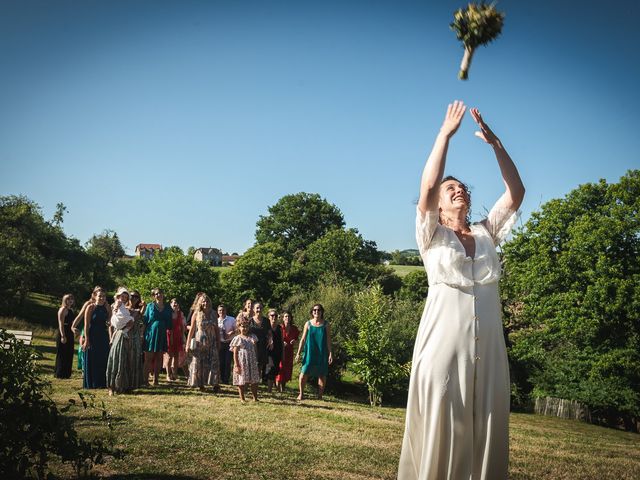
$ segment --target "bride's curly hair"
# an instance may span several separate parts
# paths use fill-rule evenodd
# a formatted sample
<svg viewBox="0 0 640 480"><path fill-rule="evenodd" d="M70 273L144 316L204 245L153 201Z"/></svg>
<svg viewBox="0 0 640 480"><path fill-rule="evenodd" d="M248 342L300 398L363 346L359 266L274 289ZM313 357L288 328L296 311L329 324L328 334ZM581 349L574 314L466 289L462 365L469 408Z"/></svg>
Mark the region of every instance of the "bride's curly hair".
<svg viewBox="0 0 640 480"><path fill-rule="evenodd" d="M468 207L465 220L468 227L471 223L470 221L471 207L472 203L471 202L471 196L469 186L454 176L449 175L444 177L441 181L441 185L446 182L452 180L458 182L462 187L467 197L467 201ZM445 223L442 218L441 214L439 212L439 223L444 225Z"/></svg>

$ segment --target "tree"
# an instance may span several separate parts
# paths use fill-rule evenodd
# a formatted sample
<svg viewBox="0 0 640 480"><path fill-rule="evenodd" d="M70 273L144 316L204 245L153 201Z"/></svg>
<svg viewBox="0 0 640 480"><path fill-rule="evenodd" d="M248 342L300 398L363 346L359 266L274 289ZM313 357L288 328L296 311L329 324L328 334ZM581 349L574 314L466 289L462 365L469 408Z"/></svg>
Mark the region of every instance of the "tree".
<svg viewBox="0 0 640 480"><path fill-rule="evenodd" d="M187 256L175 249L168 249L147 260L138 259L134 261L130 271L125 278L125 283L129 288L138 290L144 296L148 296L153 288L160 288L164 291L167 302L171 297L176 297L181 305L190 306L197 292L204 291L215 301L220 298L221 294L219 277L218 273L206 263L197 261L191 256Z"/></svg>
<svg viewBox="0 0 640 480"><path fill-rule="evenodd" d="M454 14L454 22L450 24L450 28L455 32L458 39L462 42L465 51L458 76L460 79L465 80L468 78L468 71L475 49L479 46L488 44L499 36L501 32L504 20L504 14L496 9L494 3L488 4L483 2L479 4L469 3L467 9L458 9Z"/></svg>
<svg viewBox="0 0 640 480"><path fill-rule="evenodd" d="M510 355L517 389L538 396L550 395L579 401L591 407L592 414L604 420L613 420L619 415L627 419L640 416L640 324L640 186L640 170L629 171L617 184L598 183L582 185L563 198L547 202L504 247L505 274L501 287L510 346Z"/></svg>
<svg viewBox="0 0 640 480"><path fill-rule="evenodd" d="M375 242L364 240L356 229L335 229L328 232L323 236L308 246L303 256L298 259L309 281L316 281L320 278L328 276L337 280L365 285L373 281L384 273L385 269L380 263L380 255L377 250Z"/></svg>
<svg viewBox="0 0 640 480"><path fill-rule="evenodd" d="M397 296L401 299L410 300L416 302L420 302L424 303L428 292L428 279L425 271L422 269L420 270L412 271L402 278L402 286L398 292Z"/></svg>
<svg viewBox="0 0 640 480"><path fill-rule="evenodd" d="M100 234L92 236L86 244L86 251L90 255L94 262L92 284L99 285L108 290L115 289L115 278L119 271L117 265L119 261L125 254L124 249L116 232L106 229Z"/></svg>
<svg viewBox="0 0 640 480"><path fill-rule="evenodd" d="M290 258L296 251L303 250L309 245L333 229L338 229L344 226L344 219L342 214L336 206L331 204L317 194L312 194L301 192L296 194L286 195L268 209L269 213L266 217L261 215L257 223L256 238L256 244L262 244L270 242L275 242L282 245L286 253Z"/></svg>
<svg viewBox="0 0 640 480"><path fill-rule="evenodd" d="M59 225L45 221L39 205L24 196L2 196L0 200L0 263L3 267L3 275L0 275L0 310L7 312L15 312L16 307L24 302L28 293L33 291L44 292L57 295L71 291L79 292L89 279L90 260L77 240L66 236Z"/></svg>
<svg viewBox="0 0 640 480"><path fill-rule="evenodd" d="M221 281L224 294L224 301L234 308L239 309L246 298L262 301L269 305L280 305L293 293L293 288L289 281L291 263L286 257L284 248L280 243L269 242L267 243L254 245L239 259L232 268L223 271Z"/></svg>
<svg viewBox="0 0 640 480"><path fill-rule="evenodd" d="M350 357L352 370L364 381L368 388L370 405L375 406L382 405L384 395L390 392L399 379L406 376L407 369L403 369L396 359L396 353L390 348L392 332L389 327L389 323L393 309L391 299L383 294L381 287L377 285L356 294L355 299L355 317L353 321L357 332L355 337L346 342L346 347Z"/></svg>
<svg viewBox="0 0 640 480"><path fill-rule="evenodd" d="M64 204L60 202L56 204L56 211L53 217L53 222L52 220L53 225L60 227L62 224L64 220L64 214L69 211L68 210Z"/></svg>

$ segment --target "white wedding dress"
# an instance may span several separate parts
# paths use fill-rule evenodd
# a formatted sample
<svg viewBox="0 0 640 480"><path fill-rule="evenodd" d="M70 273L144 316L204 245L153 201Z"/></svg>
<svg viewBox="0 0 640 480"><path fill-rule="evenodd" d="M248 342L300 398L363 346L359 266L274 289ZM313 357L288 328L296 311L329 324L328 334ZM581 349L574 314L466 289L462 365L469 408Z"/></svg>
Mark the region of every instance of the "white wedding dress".
<svg viewBox="0 0 640 480"><path fill-rule="evenodd" d="M452 230L438 223L438 212L417 213L416 226L417 241L429 279L429 292L415 342L407 405L405 430L398 472L399 480L481 480L506 479L508 466L509 372L502 325L498 287L500 264L494 247L507 236L517 218L516 212L502 207L502 198L493 208L486 219L470 226L475 242L475 258L467 257L463 246Z"/></svg>

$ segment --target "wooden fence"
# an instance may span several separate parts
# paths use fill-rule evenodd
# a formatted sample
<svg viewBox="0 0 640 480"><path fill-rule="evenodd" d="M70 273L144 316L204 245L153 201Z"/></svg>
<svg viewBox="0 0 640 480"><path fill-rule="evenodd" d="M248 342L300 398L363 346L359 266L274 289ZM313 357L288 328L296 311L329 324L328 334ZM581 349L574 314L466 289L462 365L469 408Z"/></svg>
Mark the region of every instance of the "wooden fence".
<svg viewBox="0 0 640 480"><path fill-rule="evenodd" d="M554 416L562 418L579 420L591 423L592 422L591 413L588 407L576 401L550 397L536 397L534 408L535 413L543 415Z"/></svg>

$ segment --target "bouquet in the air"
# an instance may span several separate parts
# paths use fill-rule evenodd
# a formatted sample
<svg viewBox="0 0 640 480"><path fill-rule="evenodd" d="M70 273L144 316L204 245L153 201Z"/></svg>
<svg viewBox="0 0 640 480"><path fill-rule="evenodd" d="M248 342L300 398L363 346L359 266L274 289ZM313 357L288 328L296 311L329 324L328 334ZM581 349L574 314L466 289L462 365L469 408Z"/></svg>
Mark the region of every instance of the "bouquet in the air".
<svg viewBox="0 0 640 480"><path fill-rule="evenodd" d="M473 3L469 3L466 9L458 9L454 14L454 21L450 24L450 28L455 32L457 37L463 44L465 50L458 77L463 80L468 79L468 72L472 58L476 48L481 45L485 45L492 41L500 35L504 20L504 13L497 11L494 4L495 3L487 4L483 2L479 4Z"/></svg>

